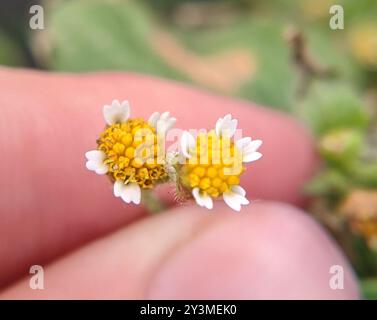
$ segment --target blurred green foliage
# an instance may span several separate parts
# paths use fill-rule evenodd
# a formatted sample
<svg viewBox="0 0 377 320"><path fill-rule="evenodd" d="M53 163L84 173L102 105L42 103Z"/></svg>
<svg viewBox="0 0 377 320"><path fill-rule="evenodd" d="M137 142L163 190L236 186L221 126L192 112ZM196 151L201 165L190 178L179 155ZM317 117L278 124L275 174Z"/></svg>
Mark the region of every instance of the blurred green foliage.
<svg viewBox="0 0 377 320"><path fill-rule="evenodd" d="M0 29L0 42L1 46L0 53L0 65L15 66L22 66L26 64L26 61L21 49L20 48L17 43L12 38L2 31Z"/></svg>
<svg viewBox="0 0 377 320"><path fill-rule="evenodd" d="M51 48L46 61L46 66L51 69L69 71L114 70L125 70L142 72L175 78L179 78L179 73L168 66L151 49L146 40L149 35L151 24L145 11L138 4L131 2L122 2L114 3L110 2L85 0L79 1L61 2L54 7L47 19L50 26L46 40Z"/></svg>
<svg viewBox="0 0 377 320"><path fill-rule="evenodd" d="M331 31L324 19L328 19L328 10L311 17L309 0L300 2L283 0L276 1L273 5L260 1L245 0L233 1L198 1L178 0L140 1L123 1L77 0L75 1L49 1L46 5L48 31L38 35L49 49L40 56L36 51L36 58L40 65L48 69L68 71L119 70L135 71L193 83L222 93L238 96L268 106L292 112L293 110L300 80L292 60L292 53L284 34L288 26L294 24L303 30L307 38L310 51L317 63L334 68L342 79L351 82L355 81L358 70L351 60L346 47L344 31ZM203 63L212 56L217 54L228 53L236 48L248 52L253 65L248 77L228 90L214 87L211 83L199 82L184 71L184 66L179 67L157 51L153 43L155 35L158 30L167 31L183 50L202 59ZM180 16L177 9L185 5L198 6L196 10L183 11ZM225 23L219 23L210 13L215 17L225 15L229 21ZM194 27L180 22L191 18L196 23ZM323 12L323 3L330 3L330 0L320 0L318 6ZM370 2L366 1L359 6L374 7ZM350 4L354 13L354 17L358 17L357 9ZM228 77L219 71L219 77Z"/></svg>
<svg viewBox="0 0 377 320"><path fill-rule="evenodd" d="M179 30L175 33L185 44L189 48L198 54L205 55L213 54L217 52L223 52L231 48L242 48L248 50L254 60L256 69L239 89L237 95L241 97L258 103L277 108L288 110L292 107L294 94L296 89L297 77L290 63L290 58L289 49L284 40L282 30L284 29L281 22L277 21L267 21L258 17L252 19L249 17L243 17L230 27L209 28L204 30L186 31Z"/></svg>
<svg viewBox="0 0 377 320"><path fill-rule="evenodd" d="M362 292L364 297L368 299L370 299L377 300L377 279L367 279L362 282Z"/></svg>
<svg viewBox="0 0 377 320"><path fill-rule="evenodd" d="M368 117L362 101L360 97L352 86L335 81L322 81L314 84L304 101L298 106L297 110L308 123L317 135L322 136L332 130L345 128L359 130L365 130L368 123Z"/></svg>

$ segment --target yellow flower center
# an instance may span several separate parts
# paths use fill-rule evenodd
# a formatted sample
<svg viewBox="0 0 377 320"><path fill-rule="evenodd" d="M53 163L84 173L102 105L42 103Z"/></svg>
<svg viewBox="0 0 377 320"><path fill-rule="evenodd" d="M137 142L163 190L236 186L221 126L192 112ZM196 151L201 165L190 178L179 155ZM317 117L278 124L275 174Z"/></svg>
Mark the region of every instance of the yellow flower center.
<svg viewBox="0 0 377 320"><path fill-rule="evenodd" d="M108 175L111 179L126 182L137 182L141 188L151 188L158 182L165 180L167 176L164 163L164 157L160 155L163 151L158 142L159 138L156 133L155 128L150 125L143 119L130 119L123 123L117 123L107 127L100 135L98 142L98 149L103 151L106 155L104 162L108 167Z"/></svg>
<svg viewBox="0 0 377 320"><path fill-rule="evenodd" d="M190 150L191 158L187 159L180 169L180 173L182 184L186 187L192 189L196 187L200 189L200 192L215 198L230 190L232 186L240 184L240 176L246 169L242 163L242 155L231 140L226 137L218 137L213 130L207 134L200 134L196 141L196 147L192 150Z"/></svg>

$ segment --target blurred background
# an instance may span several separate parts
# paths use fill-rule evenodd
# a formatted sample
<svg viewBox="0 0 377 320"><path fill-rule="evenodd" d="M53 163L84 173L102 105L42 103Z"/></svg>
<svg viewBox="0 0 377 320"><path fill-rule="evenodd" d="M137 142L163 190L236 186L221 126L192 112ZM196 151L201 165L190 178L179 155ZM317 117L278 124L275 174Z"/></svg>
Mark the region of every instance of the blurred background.
<svg viewBox="0 0 377 320"><path fill-rule="evenodd" d="M50 0L46 1L2 0L0 15L0 65L69 72L84 72L100 70L113 70L138 72L181 81L223 95L245 99L291 114L307 125L316 137L318 151L323 161L316 177L302 190L313 197L308 211L333 234L353 264L361 280L365 296L377 300L377 0L369 0L173 0ZM44 10L44 30L32 30L29 25L31 5L40 4ZM328 24L331 18L330 7L336 3L344 8L344 29L332 30Z"/></svg>

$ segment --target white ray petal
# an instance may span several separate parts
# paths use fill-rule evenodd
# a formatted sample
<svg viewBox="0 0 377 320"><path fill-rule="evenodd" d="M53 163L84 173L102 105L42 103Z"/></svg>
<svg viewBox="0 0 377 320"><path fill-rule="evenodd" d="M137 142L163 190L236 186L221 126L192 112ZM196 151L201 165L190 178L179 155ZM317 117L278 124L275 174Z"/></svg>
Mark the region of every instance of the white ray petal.
<svg viewBox="0 0 377 320"><path fill-rule="evenodd" d="M106 174L108 171L108 166L105 164L103 162L106 156L104 152L99 150L93 150L85 153L85 157L87 158L86 167L88 170L93 171L96 173L100 175Z"/></svg>
<svg viewBox="0 0 377 320"><path fill-rule="evenodd" d="M130 107L128 101L124 101L121 103L117 100L113 100L112 104L110 105L105 105L103 108L103 112L104 118L107 124L111 125L119 122L123 122L127 120L129 118L130 114Z"/></svg>
<svg viewBox="0 0 377 320"><path fill-rule="evenodd" d="M245 197L241 195L237 194L238 200L239 198L239 203L242 205L247 205L249 204L249 200Z"/></svg>
<svg viewBox="0 0 377 320"><path fill-rule="evenodd" d="M205 207L210 210L213 208L213 202L212 198L208 195L202 195L203 202L204 206Z"/></svg>
<svg viewBox="0 0 377 320"><path fill-rule="evenodd" d="M226 204L231 208L236 211L240 211L241 207L240 203L237 200L236 195L232 192L227 192L223 194L223 198Z"/></svg>
<svg viewBox="0 0 377 320"><path fill-rule="evenodd" d="M87 160L96 161L102 162L105 158L106 156L104 152L100 150L92 150L85 153L85 158L86 156Z"/></svg>
<svg viewBox="0 0 377 320"><path fill-rule="evenodd" d="M107 173L108 171L108 166L104 164L102 164L96 168L95 173L99 175L103 175Z"/></svg>
<svg viewBox="0 0 377 320"><path fill-rule="evenodd" d="M221 130L223 119L224 118L219 118L216 123L215 128L216 135L219 136L221 135Z"/></svg>
<svg viewBox="0 0 377 320"><path fill-rule="evenodd" d="M170 112L168 111L164 112L163 112L160 117L160 120L167 120L169 118L170 114Z"/></svg>
<svg viewBox="0 0 377 320"><path fill-rule="evenodd" d="M129 189L133 191L131 191L132 196L131 201L136 204L140 204L141 200L141 190L140 186L136 183L132 183L129 185Z"/></svg>
<svg viewBox="0 0 377 320"><path fill-rule="evenodd" d="M232 119L232 118L231 114L226 114L228 115L225 115L223 119L224 121L228 121Z"/></svg>
<svg viewBox="0 0 377 320"><path fill-rule="evenodd" d="M156 123L156 126L155 126L157 133L164 135L165 134L166 126L165 120L158 119Z"/></svg>
<svg viewBox="0 0 377 320"><path fill-rule="evenodd" d="M172 117L170 117L170 112L166 111L161 114L158 112L154 112L149 119L149 123L154 127L155 127L158 133L164 135L173 127L176 121L176 118Z"/></svg>
<svg viewBox="0 0 377 320"><path fill-rule="evenodd" d="M249 204L249 202L245 197L240 194L230 191L231 192L226 192L223 194L223 198L226 204L231 208L236 211L240 211L241 209L241 205L245 205Z"/></svg>
<svg viewBox="0 0 377 320"><path fill-rule="evenodd" d="M244 153L251 153L257 151L262 144L263 143L262 140L254 140L244 148Z"/></svg>
<svg viewBox="0 0 377 320"><path fill-rule="evenodd" d="M151 126L156 127L157 120L160 118L160 113L158 112L153 112L148 121Z"/></svg>
<svg viewBox="0 0 377 320"><path fill-rule="evenodd" d="M187 158L191 158L190 151L190 149L195 148L196 142L195 138L187 131L184 131L181 136L180 143L181 151L183 155Z"/></svg>
<svg viewBox="0 0 377 320"><path fill-rule="evenodd" d="M86 168L91 171L95 171L96 170L98 166L96 162L91 161L87 161L86 164Z"/></svg>
<svg viewBox="0 0 377 320"><path fill-rule="evenodd" d="M156 129L159 134L166 135L166 134L171 128L175 123L176 119L174 118L170 118L165 120L160 119L158 120L156 125Z"/></svg>
<svg viewBox="0 0 377 320"><path fill-rule="evenodd" d="M261 158L262 156L263 155L259 152L253 152L251 153L246 155L245 154L243 158L243 162L247 163L248 162L252 162L257 160Z"/></svg>
<svg viewBox="0 0 377 320"><path fill-rule="evenodd" d="M116 197L120 197L122 194L123 189L124 191L125 186L124 182L117 180L114 184L113 193L114 191L114 196Z"/></svg>
<svg viewBox="0 0 377 320"><path fill-rule="evenodd" d="M241 186L237 185L236 185L232 187L232 190L233 192L238 194L244 197L245 197L246 193L246 192Z"/></svg>
<svg viewBox="0 0 377 320"><path fill-rule="evenodd" d="M131 202L132 196L130 192L128 191L130 190L124 189L121 194L121 199L128 204Z"/></svg>
<svg viewBox="0 0 377 320"><path fill-rule="evenodd" d="M167 120L166 121L166 132L170 130L174 125L175 124L177 119L173 117L171 117Z"/></svg>
<svg viewBox="0 0 377 320"><path fill-rule="evenodd" d="M229 138L233 136L236 130L238 122L238 120L232 118L230 114L228 114L223 118L219 118L217 122L216 123L215 129L216 133L218 136L227 135Z"/></svg>
<svg viewBox="0 0 377 320"><path fill-rule="evenodd" d="M236 141L236 145L238 149L242 151L249 146L252 141L253 140L249 137L246 137L242 138Z"/></svg>
<svg viewBox="0 0 377 320"><path fill-rule="evenodd" d="M196 202L199 206L203 206L204 205L201 197L199 191L200 191L199 188L194 188L192 191L192 193Z"/></svg>
<svg viewBox="0 0 377 320"><path fill-rule="evenodd" d="M230 132L230 136L231 138L234 134L237 128L238 122L238 120L237 119L233 119L232 121L231 119L231 124L229 126L230 130L229 128Z"/></svg>
<svg viewBox="0 0 377 320"><path fill-rule="evenodd" d="M241 151L243 159L243 162L250 162L255 161L262 157L262 154L256 151L262 144L262 140L250 140L252 139L248 137L244 137L246 138L239 139L236 143L237 148Z"/></svg>
<svg viewBox="0 0 377 320"><path fill-rule="evenodd" d="M201 194L199 188L194 188L192 191L192 193L197 204L202 207L206 207L208 209L212 209L213 207L213 201L211 197L209 195Z"/></svg>
<svg viewBox="0 0 377 320"><path fill-rule="evenodd" d="M127 203L131 203L140 204L141 198L141 191L140 186L136 183L125 184L121 189L121 191L120 195L123 201Z"/></svg>

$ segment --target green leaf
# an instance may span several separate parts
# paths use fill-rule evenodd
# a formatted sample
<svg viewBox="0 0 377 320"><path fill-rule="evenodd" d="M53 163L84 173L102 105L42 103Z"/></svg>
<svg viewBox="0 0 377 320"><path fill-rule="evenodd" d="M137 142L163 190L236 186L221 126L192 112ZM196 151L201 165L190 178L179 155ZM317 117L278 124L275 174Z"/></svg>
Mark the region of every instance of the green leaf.
<svg viewBox="0 0 377 320"><path fill-rule="evenodd" d="M377 163L360 163L359 165L355 167L353 174L353 178L358 185L369 188L377 188Z"/></svg>
<svg viewBox="0 0 377 320"><path fill-rule="evenodd" d="M0 64L2 65L13 66L21 66L25 64L25 57L22 55L21 50L15 42L11 40L11 38L7 36L4 32L0 30L0 41L1 45L0 54Z"/></svg>
<svg viewBox="0 0 377 320"><path fill-rule="evenodd" d="M351 238L352 240L352 245L353 253L352 257L353 263L358 275L363 278L369 279L370 278L377 278L377 250L371 249L367 244L364 239L360 236L355 236Z"/></svg>
<svg viewBox="0 0 377 320"><path fill-rule="evenodd" d="M187 47L191 50L204 57L221 53L228 52L235 49L244 50L249 53L252 58L253 70L238 91L234 94L245 99L267 106L290 111L292 107L297 84L297 75L291 64L291 58L289 48L283 36L283 31L285 27L285 23L278 18L269 20L249 15L241 15L239 19L228 25L220 27L210 27L198 30L176 30L175 34L185 43Z"/></svg>
<svg viewBox="0 0 377 320"><path fill-rule="evenodd" d="M323 158L328 164L333 165L339 168L346 169L348 170L353 168L359 158L362 147L363 141L363 135L360 130L354 129L349 129L337 128L329 131L320 138L319 143L319 151Z"/></svg>
<svg viewBox="0 0 377 320"><path fill-rule="evenodd" d="M339 196L346 193L349 187L349 181L346 176L342 173L334 169L330 170L327 170L319 174L306 184L304 190L308 194L314 196L319 196L324 195L329 196L333 195L334 196Z"/></svg>
<svg viewBox="0 0 377 320"><path fill-rule="evenodd" d="M370 279L366 279L362 280L361 285L363 296L367 299L373 300L377 300L377 278L372 278Z"/></svg>
<svg viewBox="0 0 377 320"><path fill-rule="evenodd" d="M154 50L152 41L155 29L163 27L157 25L154 17L148 14L148 10L140 2L132 1L125 3L121 1L77 0L78 1L61 2L47 10L48 21L45 36L50 51L45 62L50 69L68 71L115 70L126 70L162 76L192 82L198 82L175 65L167 61ZM182 49L206 66L206 59L210 59L213 67L213 73L222 76L216 65L216 57L222 56L222 62L229 63L223 55L238 49L251 55L252 73L238 82L235 89L231 88L231 94L281 109L289 110L293 104L296 81L296 74L290 64L290 54L282 34L283 26L281 22L266 21L259 19L252 19L241 14L234 23L222 27L183 31L171 26L166 29ZM224 69L232 71L227 65ZM207 84L197 83L203 87ZM232 58L228 58L232 64ZM213 89L209 84L208 88Z"/></svg>
<svg viewBox="0 0 377 320"><path fill-rule="evenodd" d="M306 99L299 106L298 114L309 124L316 134L321 136L335 129L341 128L358 129L366 129L368 122L368 117L360 98L355 92L353 88L348 85L329 81L322 81L314 84L311 89Z"/></svg>
<svg viewBox="0 0 377 320"><path fill-rule="evenodd" d="M154 53L149 42L152 28L147 12L140 4L133 1L118 1L79 0L75 1L63 1L47 9L48 27L44 36L51 49L46 63L51 69L69 71L116 70L124 70L135 71L177 78L183 78L179 73L164 63L164 61Z"/></svg>

